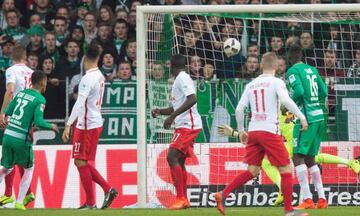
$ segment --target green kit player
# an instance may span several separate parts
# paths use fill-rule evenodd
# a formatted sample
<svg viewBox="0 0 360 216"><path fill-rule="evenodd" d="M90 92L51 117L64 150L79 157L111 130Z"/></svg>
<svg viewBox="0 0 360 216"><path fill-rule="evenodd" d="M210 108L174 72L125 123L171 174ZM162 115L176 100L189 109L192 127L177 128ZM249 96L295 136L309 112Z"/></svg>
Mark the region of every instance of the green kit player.
<svg viewBox="0 0 360 216"><path fill-rule="evenodd" d="M30 185L32 178L34 158L32 147L31 130L33 126L39 127L40 128L51 129L58 132L57 124L50 124L43 119L43 114L46 102L44 97L40 94L45 92L47 81L47 77L45 73L41 71L36 71L31 75L32 88L21 91L17 94L7 107L4 115L10 118L8 125L4 132L2 143L2 154L0 170L0 184L5 176L13 170L14 165L18 165L24 168L24 173L20 182L20 188L15 207L17 209L25 210L26 209L23 203L26 193Z"/></svg>
<svg viewBox="0 0 360 216"><path fill-rule="evenodd" d="M302 49L298 46L291 46L288 52L288 62L291 66L287 72L286 77L291 89L291 97L299 107L306 117L308 124L308 131L300 131L301 124L297 120L293 133L293 160L297 177L304 197L303 202L297 207L300 209L315 208L315 205L312 199L312 194L310 190L308 179L308 170L309 168L310 175L318 194L319 199L316 208L327 208L327 203L322 182L320 170L315 161L315 156L318 154L320 146L322 129L322 124L324 124L324 114L319 102L328 96L327 87L318 73L317 69L301 62L302 58Z"/></svg>

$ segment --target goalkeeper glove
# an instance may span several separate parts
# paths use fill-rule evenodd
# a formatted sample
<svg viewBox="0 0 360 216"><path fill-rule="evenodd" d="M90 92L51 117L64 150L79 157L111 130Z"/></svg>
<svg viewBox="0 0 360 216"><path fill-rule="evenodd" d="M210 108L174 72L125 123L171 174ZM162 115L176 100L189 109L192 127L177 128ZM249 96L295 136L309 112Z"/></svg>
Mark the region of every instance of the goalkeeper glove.
<svg viewBox="0 0 360 216"><path fill-rule="evenodd" d="M235 130L229 126L227 125L219 125L218 128L218 134L224 136L232 137L235 138L239 138L239 134L237 130Z"/></svg>

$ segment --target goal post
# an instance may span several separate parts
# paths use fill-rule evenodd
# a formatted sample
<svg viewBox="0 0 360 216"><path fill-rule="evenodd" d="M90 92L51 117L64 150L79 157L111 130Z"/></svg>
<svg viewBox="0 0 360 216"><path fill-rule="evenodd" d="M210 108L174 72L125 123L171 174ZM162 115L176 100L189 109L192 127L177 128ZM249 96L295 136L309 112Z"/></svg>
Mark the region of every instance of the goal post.
<svg viewBox="0 0 360 216"><path fill-rule="evenodd" d="M236 17L246 20L256 19L260 22L265 21L273 21L280 22L284 21L305 22L312 25L311 32L317 31L313 26L313 22L339 25L343 24L360 23L360 4L288 4L286 5L207 5L155 6L137 6L137 23L136 28L137 36L137 172L137 187L138 207L142 208L149 207L155 202L157 206L163 206L162 202L152 200L157 192L149 189L149 183L154 184L161 180L167 181L163 177L151 178L159 172L167 172L166 159L162 153L171 140L171 133L167 131L161 131L159 127L160 123L151 119L150 114L151 108L158 107L160 103L165 106L164 101L169 100L169 94L171 83L168 76L155 80L151 78L154 70L158 70L156 65L162 65L163 73L169 73L167 65L170 58L169 53L179 53L181 49L186 49L182 54L187 55L188 51L187 47L177 40L186 40L177 35L178 31L183 33L194 31L188 20L182 20L181 15L185 15L186 19L190 16L205 16L205 22L209 22L206 16L215 15L219 17L235 19ZM229 87L213 80L207 81L197 81L197 87L202 90L201 85L208 85L210 94L216 94L213 101L207 103L220 104L219 108L230 106L231 100L228 95L222 97L220 92L226 92ZM201 181L201 173L206 174L211 173L205 164L212 162L208 159L199 158L199 161L191 161L197 163L201 172L193 175ZM218 161L225 155L217 155L208 148L204 147L196 150L204 157L213 154ZM268 14L296 14L293 16L265 16ZM232 81L228 86L240 85L241 79L235 78L237 83ZM352 118L351 125L360 128L360 123ZM232 149L224 153L231 157L240 157L233 154ZM158 95L153 95L151 91L159 91L163 99L158 99ZM213 61L205 56L201 56L201 62ZM258 36L258 44L260 44L260 39L263 26L261 24ZM171 185L163 183L161 187L171 190ZM164 167L151 169L149 167L157 166L156 164L162 163ZM275 28L271 31L288 31L284 28L280 29ZM358 43L360 39L351 39L350 43ZM241 90L235 92L235 99L241 94ZM207 193L210 188L206 188L198 193ZM360 82L355 81L351 84L359 86ZM329 12L335 13L335 17L326 14ZM209 121L215 121L216 116L212 116ZM155 144L164 145L159 150ZM229 124L235 125L233 120L229 120ZM211 136L212 127L207 129ZM229 143L230 148L238 145ZM152 151L148 151L148 147L152 145ZM352 141L359 141L358 136ZM154 99L158 103L151 103ZM257 14L252 17L248 14ZM220 143L214 143L214 147ZM164 158L152 158L160 156ZM241 166L235 163L235 167ZM178 20L173 17L180 17ZM181 23L178 26L175 22ZM222 176L228 179L229 176ZM249 25L244 22L244 26ZM335 141L345 141L339 139Z"/></svg>

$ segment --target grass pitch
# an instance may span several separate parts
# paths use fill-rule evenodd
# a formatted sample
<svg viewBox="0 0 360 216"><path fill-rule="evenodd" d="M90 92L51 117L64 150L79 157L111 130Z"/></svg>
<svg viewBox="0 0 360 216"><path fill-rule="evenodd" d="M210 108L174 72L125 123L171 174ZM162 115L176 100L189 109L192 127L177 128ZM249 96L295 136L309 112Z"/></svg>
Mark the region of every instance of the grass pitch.
<svg viewBox="0 0 360 216"><path fill-rule="evenodd" d="M145 216L216 216L220 215L215 208L195 208L179 211L172 211L164 209L116 209L98 210L82 211L70 209L29 209L26 211L20 211L12 209L0 209L0 215L7 216L77 216ZM279 207L258 208L258 207L248 207L244 208L227 208L226 212L228 216L283 216L283 209ZM309 216L337 216L342 215L351 216L360 215L360 207L331 207L327 209L316 210L308 210Z"/></svg>

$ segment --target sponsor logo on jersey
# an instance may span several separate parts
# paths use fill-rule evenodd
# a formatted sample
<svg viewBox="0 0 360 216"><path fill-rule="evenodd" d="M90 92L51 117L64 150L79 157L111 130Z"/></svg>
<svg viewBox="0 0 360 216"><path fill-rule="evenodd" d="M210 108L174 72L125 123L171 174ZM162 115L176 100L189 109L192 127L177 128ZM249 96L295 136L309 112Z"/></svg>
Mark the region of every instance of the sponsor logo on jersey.
<svg viewBox="0 0 360 216"><path fill-rule="evenodd" d="M296 79L294 75L293 74L289 76L289 82L292 84Z"/></svg>

